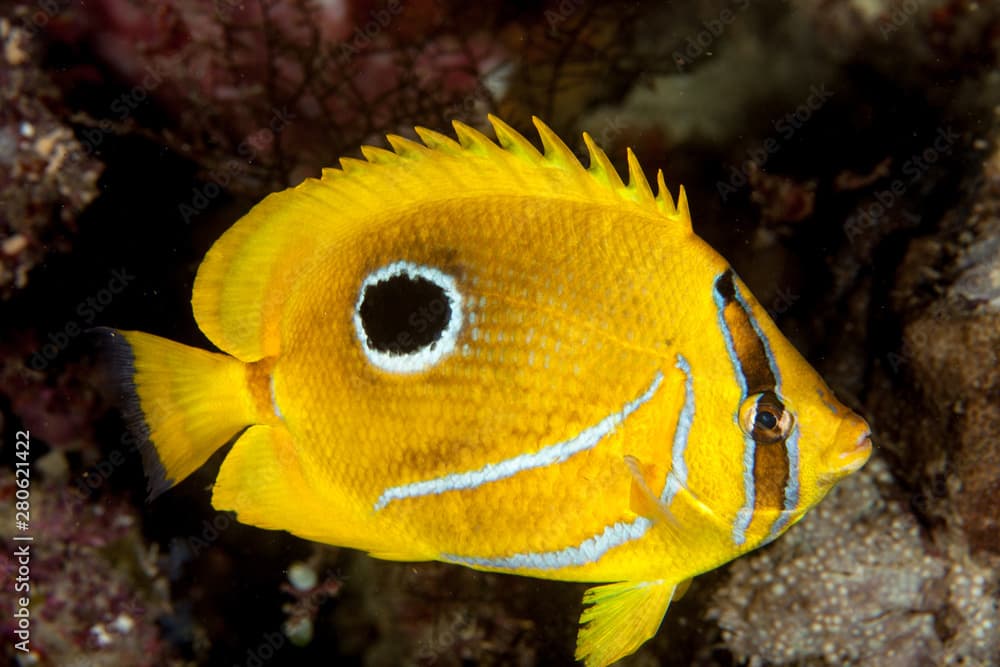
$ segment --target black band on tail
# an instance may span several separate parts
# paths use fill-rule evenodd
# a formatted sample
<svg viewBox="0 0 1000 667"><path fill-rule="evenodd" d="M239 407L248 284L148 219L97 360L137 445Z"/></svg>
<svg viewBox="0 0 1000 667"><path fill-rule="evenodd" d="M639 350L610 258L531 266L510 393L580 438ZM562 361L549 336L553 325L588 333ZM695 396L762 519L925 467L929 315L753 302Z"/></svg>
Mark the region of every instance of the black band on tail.
<svg viewBox="0 0 1000 667"><path fill-rule="evenodd" d="M152 500L171 487L175 482L167 478L167 472L151 440L151 436L134 382L136 372L134 354L131 346L121 334L111 328L99 327L87 331L87 335L94 340L101 362L108 371L109 393L120 411L133 443L141 456L148 483L148 499Z"/></svg>

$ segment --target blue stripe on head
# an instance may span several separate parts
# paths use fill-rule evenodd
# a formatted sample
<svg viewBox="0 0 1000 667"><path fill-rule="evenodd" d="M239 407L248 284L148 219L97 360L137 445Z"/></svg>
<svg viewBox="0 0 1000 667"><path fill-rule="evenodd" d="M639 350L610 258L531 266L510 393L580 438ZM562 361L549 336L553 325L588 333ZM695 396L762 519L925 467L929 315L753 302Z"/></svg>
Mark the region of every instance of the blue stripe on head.
<svg viewBox="0 0 1000 667"><path fill-rule="evenodd" d="M796 423L784 444L788 461L788 476L784 492L783 510L775 521L770 530L765 542L775 539L785 527L798 506L800 490L799 479L799 443L800 431ZM761 342L768 360L768 363L775 380L774 392L782 399L781 382L781 372L768 338L764 332L739 288L734 281L734 289L737 300L746 313L756 334Z"/></svg>
<svg viewBox="0 0 1000 667"><path fill-rule="evenodd" d="M786 440L785 445L789 463L789 480L785 495L785 511L792 511L797 508L799 501L799 443L800 431L797 424L793 427L792 432Z"/></svg>
<svg viewBox="0 0 1000 667"><path fill-rule="evenodd" d="M839 411L835 404L829 400L826 394L823 389L817 387L816 392L820 399L823 404L835 415L839 415Z"/></svg>
<svg viewBox="0 0 1000 667"><path fill-rule="evenodd" d="M684 403L678 415L671 451L671 468L660 498L661 502L668 508L679 489L687 485L687 471L685 458L685 453L695 414L695 396L693 384L693 378L689 362L683 355L678 353L676 367L685 374L685 396Z"/></svg>
<svg viewBox="0 0 1000 667"><path fill-rule="evenodd" d="M756 443L749 437L744 437L743 468L744 504L737 512L733 526L733 541L738 547L746 542L746 531L753 517L755 490L753 472ZM714 279L712 293L717 312L718 326L724 340L727 352L734 369L735 378L740 389L740 402L736 405L733 415L734 423L739 423L739 412L740 404L747 396L747 385L744 372L736 350L732 333L725 319L725 300L719 288L719 283L732 271L727 269ZM738 299L742 298L733 283Z"/></svg>
<svg viewBox="0 0 1000 667"><path fill-rule="evenodd" d="M733 540L735 545L742 546L746 540L746 532L753 517L755 498L754 463L756 444L752 437L746 436L744 440L743 469L743 478L745 499L744 504L738 511L733 526Z"/></svg>
<svg viewBox="0 0 1000 667"><path fill-rule="evenodd" d="M783 510L772 526L765 541L770 541L776 538L785 527L798 506L800 497L799 476L799 442L800 432L797 423L793 428L791 433L785 442L786 453L789 463L789 475L785 490Z"/></svg>
<svg viewBox="0 0 1000 667"><path fill-rule="evenodd" d="M769 340L755 315L747 298L742 292L731 269L717 276L714 283L713 298L716 306L720 329L741 390L741 403L747 399L750 383L754 391L772 391L781 400L781 372ZM757 451L753 437L744 436L743 467L744 504L737 512L733 527L733 541L738 547L746 542L746 533L753 519L755 502L757 498L755 474ZM785 456L788 462L788 476L783 489L782 509L771 529L768 539L772 539L786 526L799 502L799 434L796 427L783 444ZM759 346L754 350L747 348L743 353L749 357L740 359L732 331L726 321L725 308L734 304L746 319ZM738 335L752 335L741 325ZM740 405L733 415L738 424ZM767 373L759 365L766 362ZM735 312L730 312L730 321L735 316ZM757 357L761 352L765 359Z"/></svg>
<svg viewBox="0 0 1000 667"><path fill-rule="evenodd" d="M714 287L712 293L717 312L718 326L723 337L728 354L733 365L737 383L741 391L741 400L747 396L746 380L736 351L732 333L724 318L725 301L718 288L718 284L725 277L726 271L718 275L713 283ZM738 406L733 419L738 421Z"/></svg>

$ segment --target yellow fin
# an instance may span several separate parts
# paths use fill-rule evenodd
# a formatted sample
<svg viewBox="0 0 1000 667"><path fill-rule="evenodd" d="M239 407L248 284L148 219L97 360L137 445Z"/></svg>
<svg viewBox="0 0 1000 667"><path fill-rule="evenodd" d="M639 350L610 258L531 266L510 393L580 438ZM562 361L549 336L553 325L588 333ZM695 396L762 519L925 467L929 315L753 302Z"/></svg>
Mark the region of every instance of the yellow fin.
<svg viewBox="0 0 1000 667"><path fill-rule="evenodd" d="M676 528L677 522L669 510L652 491L649 485L649 480L655 468L652 464L645 465L638 459L631 455L625 455L624 461L633 478L630 500L630 507L636 514L659 521L664 519Z"/></svg>
<svg viewBox="0 0 1000 667"><path fill-rule="evenodd" d="M296 455L291 437L284 426L255 425L245 431L236 442L222 464L213 489L212 504L218 510L236 512L238 521L263 528L285 530L306 538L323 541L322 518L332 509L320 507L311 493Z"/></svg>
<svg viewBox="0 0 1000 667"><path fill-rule="evenodd" d="M589 134L585 132L583 135L584 142L590 157L590 165L588 170L598 182L617 192L625 191L625 186L616 170L604 151L595 143Z"/></svg>
<svg viewBox="0 0 1000 667"><path fill-rule="evenodd" d="M637 514L649 518L665 518L666 514L649 486L648 478L652 471L653 465L643 465L635 456L625 455L624 461L633 478L630 496L630 509Z"/></svg>
<svg viewBox="0 0 1000 667"><path fill-rule="evenodd" d="M247 387L246 366L232 357L195 348L141 332L104 329L99 331L115 358L114 366L123 375L119 378L125 401L122 412L137 435L149 483L150 496L154 497L186 477L204 463L212 453L254 420L254 405Z"/></svg>
<svg viewBox="0 0 1000 667"><path fill-rule="evenodd" d="M627 156L629 172L629 185L627 189L637 201L644 203L653 203L655 198L639 162L631 148L627 148Z"/></svg>
<svg viewBox="0 0 1000 667"><path fill-rule="evenodd" d="M316 237L332 227L336 209L326 185L316 179L308 179L297 187L267 196L219 238L208 252L197 273L192 296L192 306L198 326L212 342L222 350L246 362L256 361L280 353L279 334L281 308L286 302L297 273L294 269L306 263L316 249ZM351 206L348 199L341 197L339 206Z"/></svg>
<svg viewBox="0 0 1000 667"><path fill-rule="evenodd" d="M269 425L258 424L247 429L237 440L223 462L213 489L212 504L219 511L235 511L240 522L267 529L284 530L306 539L369 551L375 556L382 559L416 561L433 559L434 555L420 549L420 544L401 543L402 538L377 529L370 515L349 514L351 505L343 489L325 487L326 494L317 491L317 485L305 471L290 434L283 424Z"/></svg>
<svg viewBox="0 0 1000 667"><path fill-rule="evenodd" d="M583 661L586 667L604 667L634 652L657 632L675 591L676 583L658 581L624 582L597 586L589 589L584 593L583 603L588 606L581 615L581 627L577 637L576 659Z"/></svg>
<svg viewBox="0 0 1000 667"><path fill-rule="evenodd" d="M462 153L462 146L457 141L438 132L422 127L414 127L415 131L424 143L429 148L453 155Z"/></svg>
<svg viewBox="0 0 1000 667"><path fill-rule="evenodd" d="M414 550L407 549L399 550L382 550L377 549L367 551L371 557L385 560L411 562L436 560L436 556Z"/></svg>
<svg viewBox="0 0 1000 667"><path fill-rule="evenodd" d="M686 594L690 587L693 580L693 578L690 578L679 583L676 587L673 597L673 601L679 600Z"/></svg>

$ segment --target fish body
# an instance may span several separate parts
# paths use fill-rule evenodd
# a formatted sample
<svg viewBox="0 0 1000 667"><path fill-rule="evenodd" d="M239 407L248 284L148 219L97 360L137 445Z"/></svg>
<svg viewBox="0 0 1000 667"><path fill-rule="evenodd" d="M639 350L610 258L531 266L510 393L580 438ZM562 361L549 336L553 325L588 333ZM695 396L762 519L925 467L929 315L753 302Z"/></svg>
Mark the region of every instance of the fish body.
<svg viewBox="0 0 1000 667"><path fill-rule="evenodd" d="M630 151L628 186L586 134L591 164L586 170L551 130L536 120L544 152L492 116L498 143L456 122L457 140L420 128L423 144L391 135L392 151L365 147L365 160L341 160L341 168L264 199L217 241L198 270L192 301L197 324L222 353L199 350L140 332L113 331L133 418L148 442L143 455L154 495L183 479L237 433L212 490L215 508L235 511L239 521L400 561L438 560L489 571L600 584L587 592L576 656L590 666L606 665L632 652L655 633L673 596L687 580L772 540L802 517L839 479L862 466L871 449L867 423L837 401L825 383L789 343L724 259L693 233L683 188L675 205L659 173L655 195Z"/></svg>

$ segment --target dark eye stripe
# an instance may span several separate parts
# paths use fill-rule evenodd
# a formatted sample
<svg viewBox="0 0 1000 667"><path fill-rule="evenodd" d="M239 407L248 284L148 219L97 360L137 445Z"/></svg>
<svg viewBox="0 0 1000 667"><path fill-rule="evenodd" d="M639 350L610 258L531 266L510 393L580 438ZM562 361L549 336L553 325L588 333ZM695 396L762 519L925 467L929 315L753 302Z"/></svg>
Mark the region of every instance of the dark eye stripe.
<svg viewBox="0 0 1000 667"><path fill-rule="evenodd" d="M755 514L761 508L773 510L785 506L786 488L789 481L789 456L786 447L786 438L769 444L755 446L753 475L755 488L754 509Z"/></svg>
<svg viewBox="0 0 1000 667"><path fill-rule="evenodd" d="M734 272L730 269L724 272L716 279L714 288L720 323L737 377L743 391L742 400L755 393L765 393L761 400L782 411L784 407L776 395L780 390L776 364L767 341L736 285ZM744 460L752 464L752 469L744 471L744 480L746 504L739 512L734 527L734 542L739 545L745 540L745 533L756 516L761 516L759 510L783 507L787 510L793 510L798 502L798 486L797 473L793 476L791 469L797 459L797 447L786 438L772 443L760 444L750 437L745 438ZM780 412L775 410L776 417L780 417Z"/></svg>
<svg viewBox="0 0 1000 667"><path fill-rule="evenodd" d="M776 379L771 367L771 361L763 340L758 334L751 315L738 297L733 272L727 269L716 282L715 289L722 305L722 317L730 333L739 367L738 371L742 376L747 395L776 389Z"/></svg>

